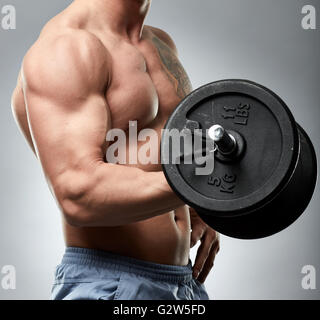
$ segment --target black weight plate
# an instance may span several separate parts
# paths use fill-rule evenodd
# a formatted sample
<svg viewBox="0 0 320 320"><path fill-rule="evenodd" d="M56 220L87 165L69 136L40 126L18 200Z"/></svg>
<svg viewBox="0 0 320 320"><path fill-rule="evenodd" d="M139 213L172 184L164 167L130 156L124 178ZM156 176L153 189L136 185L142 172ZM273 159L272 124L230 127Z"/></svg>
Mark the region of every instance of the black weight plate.
<svg viewBox="0 0 320 320"><path fill-rule="evenodd" d="M167 122L162 138L161 149L161 156L164 172L169 183L175 192L188 204L200 212L207 213L215 217L233 217L242 215L261 207L282 190L292 174L297 162L299 147L298 133L293 116L282 100L275 94L263 86L244 80L223 80L206 85L194 91L181 102ZM241 159L234 163L226 163L216 160L213 174L209 176L195 176L196 163L177 165L171 162L171 152L167 153L169 141L169 130L174 128L180 131L191 125L195 127L198 125L203 130L209 129L213 124L220 124L227 130L232 130L241 134L246 144L246 149Z"/></svg>
<svg viewBox="0 0 320 320"><path fill-rule="evenodd" d="M219 218L205 214L201 214L202 219L208 224L218 231L229 236L242 239L253 239L266 237L274 234L284 229L293 223L304 211L308 205L312 197L316 185L317 175L317 164L316 155L312 144L306 132L297 124L299 130L300 146L299 159L295 170L287 185L268 203L244 216L238 217Z"/></svg>

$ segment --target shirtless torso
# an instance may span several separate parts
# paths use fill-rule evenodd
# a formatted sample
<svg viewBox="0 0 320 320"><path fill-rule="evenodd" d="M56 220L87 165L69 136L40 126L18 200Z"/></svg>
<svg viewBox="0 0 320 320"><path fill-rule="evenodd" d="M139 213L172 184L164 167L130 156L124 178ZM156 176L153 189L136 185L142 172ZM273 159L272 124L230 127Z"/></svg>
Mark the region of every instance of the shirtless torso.
<svg viewBox="0 0 320 320"><path fill-rule="evenodd" d="M17 121L31 147L40 161L52 192L62 212L66 245L80 247L101 249L144 260L167 264L186 265L189 257L191 224L189 208L178 199L167 185L159 164L137 164L115 165L106 163L104 156L108 145L105 139L108 129L117 128L127 131L130 120L137 120L138 130L149 128L156 130L159 136L158 149L160 141L160 131L174 108L192 89L187 75L179 61L174 43L164 31L148 26L142 26L138 37L134 37L134 27L131 35L122 33L111 23L103 29L98 19L92 19L93 12L89 10L82 0L77 0L45 26L36 42L25 57L12 100L13 110ZM205 232L203 227L194 240L200 240ZM138 148L145 144L139 141Z"/></svg>

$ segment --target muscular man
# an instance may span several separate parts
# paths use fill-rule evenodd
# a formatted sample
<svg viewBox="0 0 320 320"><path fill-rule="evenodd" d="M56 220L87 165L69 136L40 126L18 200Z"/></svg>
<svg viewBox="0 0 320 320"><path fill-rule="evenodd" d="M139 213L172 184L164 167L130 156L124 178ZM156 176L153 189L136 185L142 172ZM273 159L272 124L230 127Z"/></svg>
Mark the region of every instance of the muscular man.
<svg viewBox="0 0 320 320"><path fill-rule="evenodd" d="M27 140L41 164L50 188L63 215L66 250L61 264L57 267L52 299L208 299L204 284L219 247L218 234L204 223L195 212L183 203L169 187L161 170L160 159L158 164L116 164L108 162L105 157L107 148L106 135L111 128L118 128L128 132L129 121L137 120L139 130L150 128L159 133L175 107L192 89L187 75L178 60L176 47L169 35L159 29L143 25L151 0L75 0L69 7L47 23L36 42L25 56L12 101L14 115ZM190 264L189 251L200 239L200 243L194 265ZM138 142L138 150L146 142ZM129 149L131 143L127 141L125 149Z"/></svg>

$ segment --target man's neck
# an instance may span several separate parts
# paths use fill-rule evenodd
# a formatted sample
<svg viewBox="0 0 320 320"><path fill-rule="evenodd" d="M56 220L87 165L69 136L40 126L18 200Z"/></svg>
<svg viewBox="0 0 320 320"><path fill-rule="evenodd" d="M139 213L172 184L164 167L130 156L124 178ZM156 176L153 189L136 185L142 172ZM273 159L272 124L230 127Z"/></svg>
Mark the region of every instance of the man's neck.
<svg viewBox="0 0 320 320"><path fill-rule="evenodd" d="M128 37L131 41L138 41L141 37L144 21L148 12L152 0L79 0L74 0L74 4L83 6L87 8L89 12L89 19L96 25L108 26L112 31L122 36Z"/></svg>

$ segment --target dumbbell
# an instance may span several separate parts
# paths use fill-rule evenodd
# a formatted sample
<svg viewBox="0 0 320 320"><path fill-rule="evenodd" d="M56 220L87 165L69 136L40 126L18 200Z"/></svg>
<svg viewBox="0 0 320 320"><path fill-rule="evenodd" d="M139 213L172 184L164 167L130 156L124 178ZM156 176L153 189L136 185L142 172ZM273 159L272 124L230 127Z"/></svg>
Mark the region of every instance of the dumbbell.
<svg viewBox="0 0 320 320"><path fill-rule="evenodd" d="M240 239L254 239L270 236L288 227L305 211L313 195L317 178L317 162L314 148L307 134L296 122L288 107L279 96L262 85L246 80L222 80L205 85L194 91L180 103L169 118L163 131L161 143L161 160L164 173L170 186L185 203L194 208L203 220L213 228L223 234ZM169 161L173 152L170 132L173 128L181 133L187 129L191 132L204 132L203 141L211 140L216 148L208 155L214 158L214 170L206 175L196 175L196 168L200 166L194 159L189 163ZM184 153L183 147L179 152Z"/></svg>

